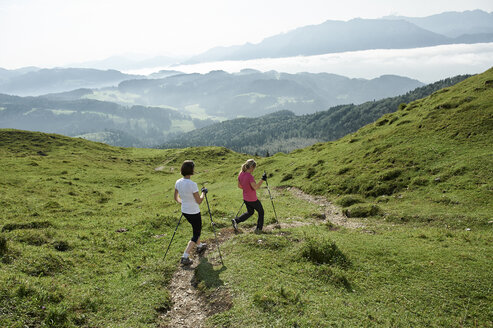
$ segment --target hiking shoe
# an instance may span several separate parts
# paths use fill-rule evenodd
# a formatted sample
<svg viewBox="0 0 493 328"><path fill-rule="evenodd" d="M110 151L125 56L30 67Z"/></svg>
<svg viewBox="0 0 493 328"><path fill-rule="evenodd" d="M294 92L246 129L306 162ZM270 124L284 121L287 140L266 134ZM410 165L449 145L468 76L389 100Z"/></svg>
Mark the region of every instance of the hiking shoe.
<svg viewBox="0 0 493 328"><path fill-rule="evenodd" d="M186 258L182 257L180 263L182 264L180 265L186 266L190 265L194 262L189 258Z"/></svg>
<svg viewBox="0 0 493 328"><path fill-rule="evenodd" d="M204 252L207 248L207 244L206 243L202 243L202 245L201 246L197 246L196 248L196 252L200 254Z"/></svg>
<svg viewBox="0 0 493 328"><path fill-rule="evenodd" d="M262 234L262 230L257 228L254 230L255 235L256 234Z"/></svg>
<svg viewBox="0 0 493 328"><path fill-rule="evenodd" d="M235 231L238 231L238 227L237 223L235 219L230 220L232 221L232 225Z"/></svg>

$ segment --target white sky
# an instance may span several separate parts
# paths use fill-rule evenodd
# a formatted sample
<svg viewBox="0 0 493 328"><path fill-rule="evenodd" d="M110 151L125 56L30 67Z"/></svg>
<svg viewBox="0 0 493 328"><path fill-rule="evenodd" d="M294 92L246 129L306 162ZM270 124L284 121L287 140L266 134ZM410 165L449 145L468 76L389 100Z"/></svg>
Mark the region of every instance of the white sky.
<svg viewBox="0 0 493 328"><path fill-rule="evenodd" d="M0 0L0 67L11 69L27 66L52 67L77 62L102 59L112 56L131 53L149 56L162 55L197 54L216 46L240 45L247 42L258 43L265 37L288 31L301 26L321 23L328 19L347 20L358 17L367 18L377 18L392 14L408 16L426 16L447 11L460 11L478 9L493 12L493 0L336 0L186 0Z"/></svg>

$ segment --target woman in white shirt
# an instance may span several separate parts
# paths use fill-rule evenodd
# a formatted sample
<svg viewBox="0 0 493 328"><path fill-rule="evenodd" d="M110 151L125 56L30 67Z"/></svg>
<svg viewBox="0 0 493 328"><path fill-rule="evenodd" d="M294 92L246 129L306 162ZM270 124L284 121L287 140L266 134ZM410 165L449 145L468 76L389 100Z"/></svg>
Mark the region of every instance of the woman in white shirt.
<svg viewBox="0 0 493 328"><path fill-rule="evenodd" d="M181 204L181 210L188 222L192 225L193 235L186 248L181 259L181 265L189 265L194 262L189 257L189 255L194 246L197 245L197 252L200 253L206 249L206 244L200 242L200 237L202 226L201 215L199 206L204 199L204 194L208 193L206 188L202 188L200 197L197 184L189 178L194 174L194 162L190 160L186 160L182 165L181 170L182 178L176 181L174 197L175 201Z"/></svg>

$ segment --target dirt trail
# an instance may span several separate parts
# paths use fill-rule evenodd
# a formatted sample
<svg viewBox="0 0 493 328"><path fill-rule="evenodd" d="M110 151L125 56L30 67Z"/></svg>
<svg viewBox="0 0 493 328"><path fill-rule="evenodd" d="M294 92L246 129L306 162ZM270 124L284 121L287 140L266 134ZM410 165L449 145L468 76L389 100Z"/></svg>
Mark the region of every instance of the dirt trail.
<svg viewBox="0 0 493 328"><path fill-rule="evenodd" d="M165 324L161 326L162 328L167 327L203 327L203 323L208 314L202 303L202 301L198 291L194 286L194 272L199 262L197 256L193 257L194 263L188 268L185 267L178 269L173 276L169 288L172 299L172 308L163 317Z"/></svg>
<svg viewBox="0 0 493 328"><path fill-rule="evenodd" d="M199 291L195 274L198 266L205 264L210 266L212 274L219 274L211 268L220 266L220 261L214 239L206 241L209 246L205 253L199 256L195 253L191 254L191 258L194 262L191 266L179 268L173 275L169 288L172 299L172 307L162 318L163 323L159 328L181 328L204 327L204 323L207 317L215 313L226 311L232 306L232 300L226 288L218 288L208 297ZM321 196L314 196L306 194L298 188L291 187L287 189L296 197L323 207L323 217L335 225L353 229L366 227L365 225L357 220L349 219L342 214L340 210L325 198ZM264 227L265 232L282 234L282 229L314 224L314 221L301 221L290 218L282 218L279 231L277 224L271 224ZM219 245L231 238L235 233L232 227L217 230ZM254 228L242 228L239 233L253 233Z"/></svg>
<svg viewBox="0 0 493 328"><path fill-rule="evenodd" d="M297 198L305 200L311 203L319 205L324 208L324 214L323 212L324 219L329 221L335 225L344 227L352 229L363 228L367 226L363 223L354 219L349 219L343 214L341 210L329 201L323 196L315 196L304 193L303 191L294 187L290 187L286 189L291 192Z"/></svg>
<svg viewBox="0 0 493 328"><path fill-rule="evenodd" d="M214 314L228 310L232 305L231 297L226 288L216 288L213 292L208 295L201 293L198 287L198 282L195 276L196 271L200 265L207 270L210 275L218 275L225 267L221 263L215 242L215 238L211 240L205 240L208 246L207 250L203 254L199 255L194 252L190 254L193 264L189 266L181 266L173 275L169 288L172 302L172 306L170 310L162 316L163 323L158 327L163 328L188 328L203 327L206 318ZM233 233L233 228L217 230L217 236L220 244L229 238ZM221 268L217 270L214 268Z"/></svg>

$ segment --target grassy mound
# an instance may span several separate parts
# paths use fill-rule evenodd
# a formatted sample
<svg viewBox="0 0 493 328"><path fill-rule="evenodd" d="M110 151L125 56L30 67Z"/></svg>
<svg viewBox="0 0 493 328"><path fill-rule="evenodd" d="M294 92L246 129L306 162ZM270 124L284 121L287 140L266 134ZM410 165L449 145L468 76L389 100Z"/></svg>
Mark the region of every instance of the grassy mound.
<svg viewBox="0 0 493 328"><path fill-rule="evenodd" d="M452 87L443 89L426 98L403 105L398 112L385 115L377 121L337 141L319 144L288 154L278 154L262 162L274 173L276 183L297 186L310 193L326 195L336 200L344 206L348 206L349 196L358 195L370 204L378 204L384 211L375 211L376 215L402 218L407 221L437 222L456 226L477 225L487 225L493 211L493 147L491 141L493 137L493 68L484 73L470 78Z"/></svg>

